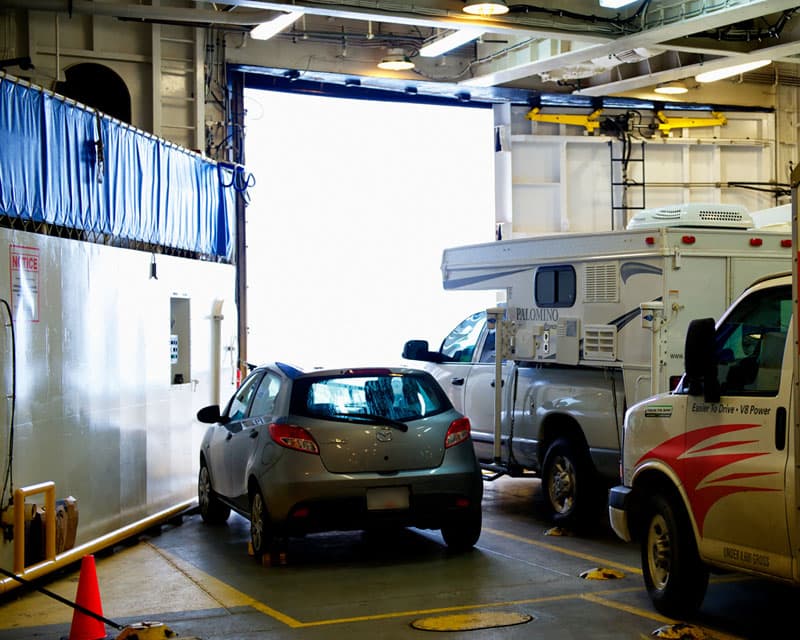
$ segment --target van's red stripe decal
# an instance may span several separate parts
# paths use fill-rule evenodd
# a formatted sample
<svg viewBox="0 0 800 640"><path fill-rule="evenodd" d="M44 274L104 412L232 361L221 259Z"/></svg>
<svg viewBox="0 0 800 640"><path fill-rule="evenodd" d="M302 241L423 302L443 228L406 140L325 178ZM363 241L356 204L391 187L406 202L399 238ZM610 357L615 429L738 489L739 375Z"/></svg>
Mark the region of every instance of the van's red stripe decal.
<svg viewBox="0 0 800 640"><path fill-rule="evenodd" d="M734 493L755 491L759 492L776 490L768 488L742 485L719 485L722 480L744 480L773 474L769 472L738 473L719 478L702 486L708 477L716 471L730 464L767 455L767 452L736 452L724 453L723 450L757 441L734 441L714 443L703 446L698 446L716 437L740 431L762 427L758 424L742 423L711 426L681 434L667 440L648 452L639 459L637 466L646 459L654 459L662 460L673 468L681 480L689 497L690 505L699 529L702 534L706 516L711 507L719 500Z"/></svg>

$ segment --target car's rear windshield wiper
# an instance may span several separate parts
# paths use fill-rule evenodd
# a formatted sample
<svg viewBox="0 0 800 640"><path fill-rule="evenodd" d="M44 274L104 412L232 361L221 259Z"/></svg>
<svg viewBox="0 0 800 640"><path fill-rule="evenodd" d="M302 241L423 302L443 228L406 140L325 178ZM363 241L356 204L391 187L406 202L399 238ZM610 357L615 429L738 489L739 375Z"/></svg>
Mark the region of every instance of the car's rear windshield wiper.
<svg viewBox="0 0 800 640"><path fill-rule="evenodd" d="M363 422L374 422L394 428L402 432L408 432L408 425L404 423L385 416L375 414L363 413L352 414L342 413L335 413L328 416L324 416L346 421Z"/></svg>

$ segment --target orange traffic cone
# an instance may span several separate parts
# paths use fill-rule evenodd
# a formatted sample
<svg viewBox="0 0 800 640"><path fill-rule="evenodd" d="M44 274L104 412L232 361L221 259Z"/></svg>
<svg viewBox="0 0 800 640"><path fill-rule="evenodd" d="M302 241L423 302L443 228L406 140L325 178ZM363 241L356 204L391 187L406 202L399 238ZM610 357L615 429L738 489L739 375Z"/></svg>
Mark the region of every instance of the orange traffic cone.
<svg viewBox="0 0 800 640"><path fill-rule="evenodd" d="M103 615L101 601L93 554L82 557L76 600L77 604L99 615ZM68 640L101 640L106 638L105 627L103 622L76 610L74 612Z"/></svg>

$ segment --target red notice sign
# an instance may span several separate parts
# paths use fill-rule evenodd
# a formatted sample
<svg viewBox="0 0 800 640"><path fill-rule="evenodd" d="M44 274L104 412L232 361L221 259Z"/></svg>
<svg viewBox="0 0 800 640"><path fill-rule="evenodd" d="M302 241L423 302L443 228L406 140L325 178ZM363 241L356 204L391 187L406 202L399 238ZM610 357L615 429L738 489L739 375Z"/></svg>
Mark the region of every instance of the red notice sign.
<svg viewBox="0 0 800 640"><path fill-rule="evenodd" d="M11 244L9 248L9 269L12 310L17 320L27 317L33 322L39 322L40 263L40 252L38 248Z"/></svg>

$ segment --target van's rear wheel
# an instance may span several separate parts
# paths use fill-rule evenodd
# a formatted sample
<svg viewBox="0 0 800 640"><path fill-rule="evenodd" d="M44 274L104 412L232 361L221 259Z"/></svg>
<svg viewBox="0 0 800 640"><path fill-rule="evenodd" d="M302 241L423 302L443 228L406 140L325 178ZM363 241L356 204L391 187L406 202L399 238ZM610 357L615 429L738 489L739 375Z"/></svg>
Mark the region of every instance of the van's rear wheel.
<svg viewBox="0 0 800 640"><path fill-rule="evenodd" d="M542 489L548 511L557 524L568 527L574 527L583 524L591 513L594 471L586 453L580 452L566 439L560 437L552 443L546 452L542 468Z"/></svg>
<svg viewBox="0 0 800 640"><path fill-rule="evenodd" d="M673 501L659 495L651 498L642 539L641 553L644 582L655 608L663 614L672 617L686 617L698 609L705 595L709 576L708 569L700 559L688 517L681 507L676 507Z"/></svg>

